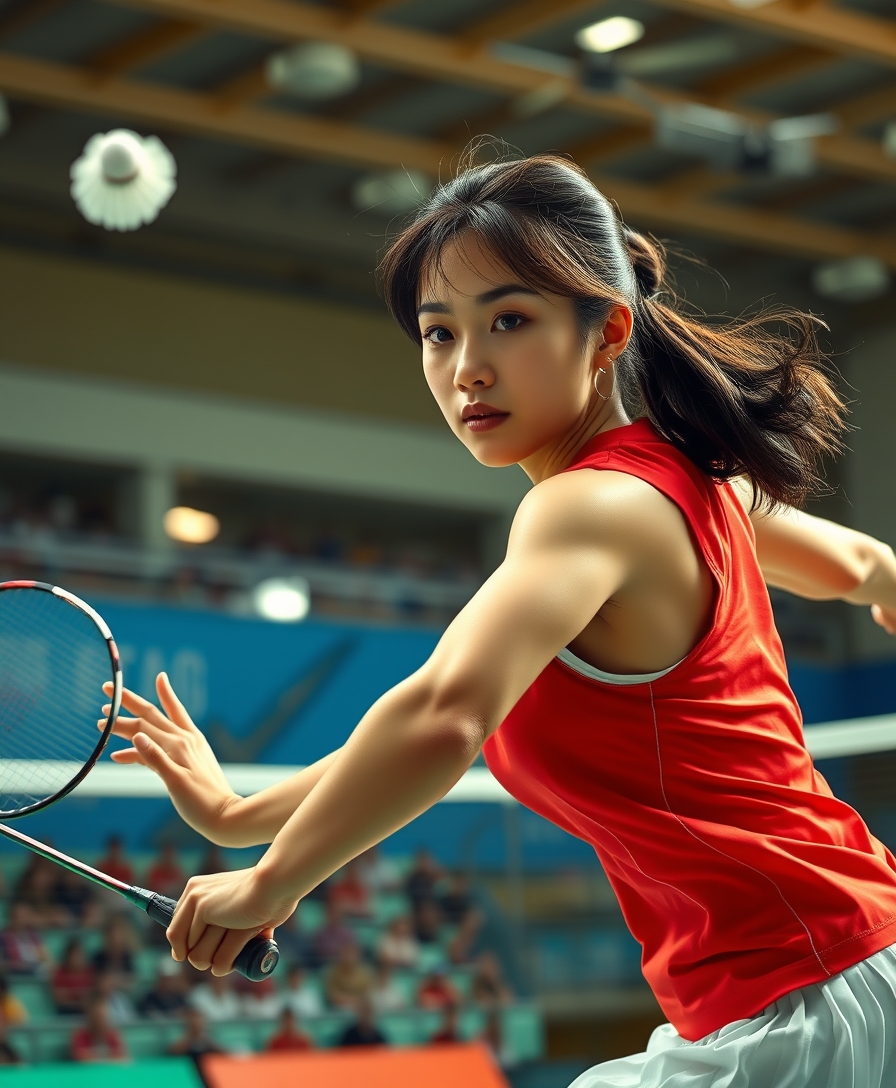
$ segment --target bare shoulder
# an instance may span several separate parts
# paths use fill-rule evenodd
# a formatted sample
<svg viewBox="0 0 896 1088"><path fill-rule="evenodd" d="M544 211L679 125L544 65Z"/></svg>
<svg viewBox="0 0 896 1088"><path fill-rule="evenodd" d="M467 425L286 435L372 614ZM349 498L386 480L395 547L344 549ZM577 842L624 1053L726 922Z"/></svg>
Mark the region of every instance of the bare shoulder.
<svg viewBox="0 0 896 1088"><path fill-rule="evenodd" d="M639 551L642 544L662 533L663 524L674 518L679 525L682 517L675 504L650 484L628 473L602 469L583 469L552 476L535 486L525 496L516 513L510 535L510 545L590 544L599 547L618 546L630 553Z"/></svg>

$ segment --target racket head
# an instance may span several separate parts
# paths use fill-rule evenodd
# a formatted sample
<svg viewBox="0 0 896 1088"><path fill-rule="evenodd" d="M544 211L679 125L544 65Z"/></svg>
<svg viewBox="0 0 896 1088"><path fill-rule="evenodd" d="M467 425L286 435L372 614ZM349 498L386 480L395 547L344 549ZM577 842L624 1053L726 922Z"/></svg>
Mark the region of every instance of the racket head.
<svg viewBox="0 0 896 1088"><path fill-rule="evenodd" d="M103 751L121 707L122 677L119 653L107 623L91 606L63 588L32 580L0 582L0 819L11 819L44 809L68 794L83 780ZM106 701L112 703L103 728L96 728ZM102 684L111 681L113 688L111 699L102 691Z"/></svg>

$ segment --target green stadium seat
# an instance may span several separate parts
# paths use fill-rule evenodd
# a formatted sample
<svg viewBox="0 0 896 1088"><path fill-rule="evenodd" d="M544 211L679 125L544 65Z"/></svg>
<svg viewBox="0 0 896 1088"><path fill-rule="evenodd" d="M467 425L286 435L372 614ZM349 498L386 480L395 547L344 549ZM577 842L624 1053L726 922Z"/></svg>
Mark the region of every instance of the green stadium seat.
<svg viewBox="0 0 896 1088"><path fill-rule="evenodd" d="M52 1000L48 981L41 979L23 979L12 977L10 981L10 990L22 1003L28 1013L30 1021L55 1017L55 1010Z"/></svg>
<svg viewBox="0 0 896 1088"><path fill-rule="evenodd" d="M308 932L312 933L324 925L326 918L326 907L321 901L306 898L300 901L297 910L302 928Z"/></svg>
<svg viewBox="0 0 896 1088"><path fill-rule="evenodd" d="M78 1065L71 1063L24 1067L3 1067L3 1088L118 1088L125 1079L129 1088L156 1088L161 1083L167 1088L202 1088L202 1083L194 1064L187 1058L159 1058L129 1063L124 1072L118 1064L100 1065L96 1064Z"/></svg>
<svg viewBox="0 0 896 1088"><path fill-rule="evenodd" d="M446 965L447 961L446 953L443 947L439 944L422 944L420 947L420 954L417 968L418 974L425 974L437 967Z"/></svg>
<svg viewBox="0 0 896 1088"><path fill-rule="evenodd" d="M169 1046L184 1034L184 1026L176 1021L170 1022L160 1021L145 1021L124 1026L120 1029L132 1059L165 1055Z"/></svg>
<svg viewBox="0 0 896 1088"><path fill-rule="evenodd" d="M389 893L376 896L373 904L374 920L380 927L386 927L394 918L409 913L409 904L405 896L399 893Z"/></svg>
<svg viewBox="0 0 896 1088"><path fill-rule="evenodd" d="M346 1028L353 1020L352 1014L347 1012L333 1011L317 1017L305 1019L304 1026L316 1046L320 1048L335 1046Z"/></svg>
<svg viewBox="0 0 896 1088"><path fill-rule="evenodd" d="M144 988L155 980L158 970L158 966L161 960L170 958L167 953L160 949L139 949L135 955L135 967L138 984Z"/></svg>
<svg viewBox="0 0 896 1088"><path fill-rule="evenodd" d="M512 1052L516 1060L521 1062L538 1059L544 1056L545 1050L544 1027L543 1020L536 1005L519 1003L502 1010L501 1017L502 1035L506 1045Z"/></svg>

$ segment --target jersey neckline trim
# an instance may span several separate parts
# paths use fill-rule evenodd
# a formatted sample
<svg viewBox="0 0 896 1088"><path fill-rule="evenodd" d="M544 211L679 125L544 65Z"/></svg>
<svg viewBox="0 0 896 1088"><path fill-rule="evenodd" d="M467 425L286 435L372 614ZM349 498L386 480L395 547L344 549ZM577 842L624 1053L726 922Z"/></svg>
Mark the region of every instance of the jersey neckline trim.
<svg viewBox="0 0 896 1088"><path fill-rule="evenodd" d="M619 685L631 685L652 682L666 675L681 664L686 658L665 669L654 672L641 674L617 674L604 671L582 660L572 653L568 648L564 648L556 655L558 659L575 671L592 679L607 683Z"/></svg>

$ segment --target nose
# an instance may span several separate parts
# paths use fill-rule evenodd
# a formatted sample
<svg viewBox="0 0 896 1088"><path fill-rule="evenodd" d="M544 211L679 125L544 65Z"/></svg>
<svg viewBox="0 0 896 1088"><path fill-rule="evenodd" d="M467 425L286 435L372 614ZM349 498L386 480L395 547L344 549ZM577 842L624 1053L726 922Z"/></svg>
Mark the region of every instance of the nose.
<svg viewBox="0 0 896 1088"><path fill-rule="evenodd" d="M490 387L494 382L495 377L494 372L485 357L480 347L467 338L460 347L457 358L454 383L459 392L475 387Z"/></svg>

